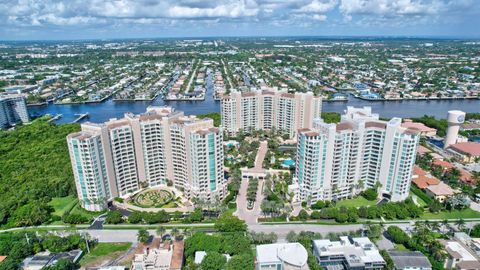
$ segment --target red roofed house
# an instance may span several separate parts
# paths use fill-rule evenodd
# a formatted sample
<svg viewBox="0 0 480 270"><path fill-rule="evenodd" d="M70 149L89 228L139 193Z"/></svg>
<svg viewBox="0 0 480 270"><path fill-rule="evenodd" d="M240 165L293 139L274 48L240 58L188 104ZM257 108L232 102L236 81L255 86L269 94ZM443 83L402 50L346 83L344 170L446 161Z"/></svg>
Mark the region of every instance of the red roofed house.
<svg viewBox="0 0 480 270"><path fill-rule="evenodd" d="M446 161L438 159L434 159L432 163L433 165L437 166L442 167L444 173L445 172L455 167L454 165Z"/></svg>
<svg viewBox="0 0 480 270"><path fill-rule="evenodd" d="M461 142L463 143L458 143L450 145L447 150L452 154L461 162L466 163L471 163L475 162L479 157L480 159L480 143L470 142Z"/></svg>
<svg viewBox="0 0 480 270"><path fill-rule="evenodd" d="M476 184L473 175L471 173L463 169L459 168L460 173L460 177L459 180L464 183L469 185L473 185Z"/></svg>
<svg viewBox="0 0 480 270"><path fill-rule="evenodd" d="M441 182L438 179L432 176L431 177L427 176L420 176L418 177L413 179L412 181L418 188L423 189L433 185L437 185Z"/></svg>
<svg viewBox="0 0 480 270"><path fill-rule="evenodd" d="M413 122L411 119L406 119L405 118L404 123L400 124L402 125L402 127L408 128L415 129L419 131L421 136L432 137L436 135L437 130L433 128L431 128L427 126L422 123Z"/></svg>
<svg viewBox="0 0 480 270"><path fill-rule="evenodd" d="M424 176L428 174L427 172L417 165L414 165L412 174L412 178L415 178L420 176Z"/></svg>
<svg viewBox="0 0 480 270"><path fill-rule="evenodd" d="M425 191L427 195L434 199L440 201L438 202L443 202L448 198L454 195L455 191L448 185L442 182L440 182L436 185L431 185L425 188Z"/></svg>

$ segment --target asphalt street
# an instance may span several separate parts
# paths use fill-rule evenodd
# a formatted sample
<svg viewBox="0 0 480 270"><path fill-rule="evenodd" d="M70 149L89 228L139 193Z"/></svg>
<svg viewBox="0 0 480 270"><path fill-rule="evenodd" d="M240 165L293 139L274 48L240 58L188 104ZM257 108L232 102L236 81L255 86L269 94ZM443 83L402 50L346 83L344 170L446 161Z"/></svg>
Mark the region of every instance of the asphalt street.
<svg viewBox="0 0 480 270"><path fill-rule="evenodd" d="M339 224L331 225L307 224L295 224L253 224L249 225L248 229L256 232L273 233L277 234L278 238L280 241L284 240L290 231L300 232L301 231L310 231L324 235L325 235L331 232L336 233L354 231L365 228L365 225L361 224L337 225ZM82 231L88 233L100 242L136 242L138 230L114 230L110 229L98 230L89 230L87 229ZM408 223L391 223L385 224L385 227L394 225L399 227L406 231L407 233L412 231L414 226L413 222ZM467 221L465 225L469 228L476 224L480 224L480 221ZM155 234L155 230L149 230L150 234Z"/></svg>

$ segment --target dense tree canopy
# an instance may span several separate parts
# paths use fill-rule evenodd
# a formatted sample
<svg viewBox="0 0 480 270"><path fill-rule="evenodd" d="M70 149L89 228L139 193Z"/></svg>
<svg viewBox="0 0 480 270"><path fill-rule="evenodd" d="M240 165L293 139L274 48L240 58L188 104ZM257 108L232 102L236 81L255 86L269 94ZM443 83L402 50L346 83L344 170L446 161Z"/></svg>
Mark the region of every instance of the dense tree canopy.
<svg viewBox="0 0 480 270"><path fill-rule="evenodd" d="M217 252L209 252L203 259L200 265L201 265L201 269L210 270L219 270L223 269L225 264L226 264L226 258L224 255L220 254Z"/></svg>
<svg viewBox="0 0 480 270"><path fill-rule="evenodd" d="M4 233L0 234L0 254L7 256L7 259L0 264L0 270L14 270L21 269L20 264L22 260L29 256L42 251L47 250L51 252L63 252L81 248L85 253L86 249L86 243L84 238L78 234L72 234L66 237L61 237L54 234L42 234L18 232L20 233ZM78 269L78 265L72 263L67 261L59 261L58 264L47 269L52 270L63 269ZM94 240L89 242L90 247L95 244Z"/></svg>
<svg viewBox="0 0 480 270"><path fill-rule="evenodd" d="M245 223L245 222L234 216L230 214L223 214L216 220L215 225L215 229L216 229L221 232L239 232L246 231L247 227Z"/></svg>
<svg viewBox="0 0 480 270"><path fill-rule="evenodd" d="M221 116L219 112L211 112L213 113L200 114L196 116L201 119L205 118L209 118L213 120L214 121L214 125L215 127L219 127L221 124Z"/></svg>
<svg viewBox="0 0 480 270"><path fill-rule="evenodd" d="M197 232L190 237L186 239L184 252L188 267L185 269L199 269L192 263L196 251L204 251L208 254L206 255L214 257L209 259L205 262L206 257L200 266L202 269L219 269L216 267L222 265L220 269L237 270L253 270L254 265L253 260L253 256L251 248L252 241L243 232L235 233L230 233L211 235L206 234L201 232ZM211 254L221 254L222 258L224 253L232 256L230 260L226 265L220 262L219 256Z"/></svg>
<svg viewBox="0 0 480 270"><path fill-rule="evenodd" d="M66 140L67 134L79 130L79 124L65 124L59 125L48 123L43 119L38 119L29 125L21 126L12 131L0 131L0 193L3 197L0 201L0 224L7 224L11 226L22 226L37 225L49 220L51 211L46 204L53 197L62 197L75 193L73 177Z"/></svg>

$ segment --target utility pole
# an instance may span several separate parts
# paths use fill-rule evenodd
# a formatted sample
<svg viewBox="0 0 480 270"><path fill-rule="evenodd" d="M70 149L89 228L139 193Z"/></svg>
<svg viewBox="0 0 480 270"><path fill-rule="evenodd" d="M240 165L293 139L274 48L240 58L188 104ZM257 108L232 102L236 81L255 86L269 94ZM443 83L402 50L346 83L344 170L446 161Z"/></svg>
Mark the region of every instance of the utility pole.
<svg viewBox="0 0 480 270"><path fill-rule="evenodd" d="M26 240L28 245L30 246L30 240L27 233L25 233Z"/></svg>
<svg viewBox="0 0 480 270"><path fill-rule="evenodd" d="M88 234L87 233L83 233L83 237L84 237L87 249L87 252L90 253L89 245L87 237Z"/></svg>

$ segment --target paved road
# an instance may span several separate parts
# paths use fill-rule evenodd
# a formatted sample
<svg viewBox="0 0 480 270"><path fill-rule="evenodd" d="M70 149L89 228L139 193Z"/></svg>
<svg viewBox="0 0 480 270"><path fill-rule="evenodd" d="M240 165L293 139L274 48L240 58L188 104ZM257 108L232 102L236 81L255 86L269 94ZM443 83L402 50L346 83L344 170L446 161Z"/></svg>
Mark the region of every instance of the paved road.
<svg viewBox="0 0 480 270"><path fill-rule="evenodd" d="M257 219L260 215L261 210L260 207L263 200L263 194L262 190L263 190L264 181L259 179L257 191L256 201L252 210L247 210L247 192L248 184L250 180L246 179L242 179L241 186L236 201L237 205L237 209L234 214L238 217L243 220L248 224L257 224Z"/></svg>
<svg viewBox="0 0 480 270"><path fill-rule="evenodd" d="M89 228L91 230L99 230L103 229L103 225L106 219L107 214L103 214L97 217L96 217L92 223Z"/></svg>
<svg viewBox="0 0 480 270"><path fill-rule="evenodd" d="M273 233L277 234L279 240L283 242L290 231L300 232L301 231L311 231L325 235L331 232L336 233L355 231L366 227L363 224L333 225L303 224L297 224L294 223L290 224L249 224L248 229L256 232ZM101 242L136 242L138 230L107 230L83 230L82 232L89 233L92 237L96 238ZM385 228L394 225L399 227L406 231L407 233L413 231L413 222L409 223L391 223L385 224ZM476 224L480 224L480 221L467 221L465 225L469 228ZM155 230L149 230L149 234L155 234Z"/></svg>
<svg viewBox="0 0 480 270"><path fill-rule="evenodd" d="M381 235L380 239L376 241L376 244L379 249L383 250L387 250L394 249L395 246L394 245L390 240L385 237L386 233L385 232Z"/></svg>

